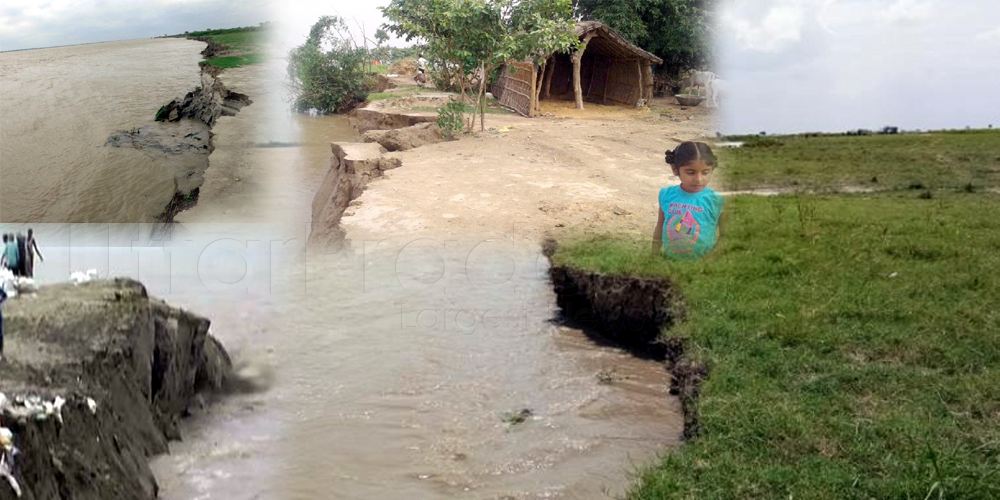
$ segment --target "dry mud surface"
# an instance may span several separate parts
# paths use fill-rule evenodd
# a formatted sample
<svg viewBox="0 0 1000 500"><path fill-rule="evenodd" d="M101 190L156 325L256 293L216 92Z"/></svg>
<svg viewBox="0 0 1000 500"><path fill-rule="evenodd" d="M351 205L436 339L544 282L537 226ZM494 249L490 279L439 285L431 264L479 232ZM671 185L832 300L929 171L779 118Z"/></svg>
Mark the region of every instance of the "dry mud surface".
<svg viewBox="0 0 1000 500"><path fill-rule="evenodd" d="M514 115L486 115L487 131L467 135L458 140L424 146L398 153L402 165L368 185L364 193L351 203L340 223L348 241L385 240L408 241L419 237L524 240L536 245L548 234L607 231L651 234L656 220L657 196L659 188L679 183L663 160L663 152L686 140L704 140L715 132L712 110L701 108L684 108L660 98L652 103L652 109L632 109L588 103L581 113L568 102L543 102L541 116L529 119Z"/></svg>

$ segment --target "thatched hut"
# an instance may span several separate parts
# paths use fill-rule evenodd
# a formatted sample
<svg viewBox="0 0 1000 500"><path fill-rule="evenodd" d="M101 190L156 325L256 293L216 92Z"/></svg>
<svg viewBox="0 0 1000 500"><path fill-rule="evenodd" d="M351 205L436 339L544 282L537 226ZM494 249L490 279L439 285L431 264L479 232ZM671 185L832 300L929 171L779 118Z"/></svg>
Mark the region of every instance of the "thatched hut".
<svg viewBox="0 0 1000 500"><path fill-rule="evenodd" d="M630 43L610 28L597 21L577 22L575 30L583 45L572 54L552 54L539 66L529 62L511 62L504 67L492 90L502 105L528 117L533 116L540 100L555 98L575 101L578 109L583 109L584 101L622 104L634 107L640 100L652 98L653 90L652 66L663 62L660 58Z"/></svg>

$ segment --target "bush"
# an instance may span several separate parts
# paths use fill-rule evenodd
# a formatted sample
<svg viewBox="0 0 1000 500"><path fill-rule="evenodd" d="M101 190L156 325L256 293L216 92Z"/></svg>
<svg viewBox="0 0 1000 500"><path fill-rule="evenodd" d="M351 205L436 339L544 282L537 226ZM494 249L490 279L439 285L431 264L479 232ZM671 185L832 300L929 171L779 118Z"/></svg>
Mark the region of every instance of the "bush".
<svg viewBox="0 0 1000 500"><path fill-rule="evenodd" d="M349 37L343 20L335 16L323 16L312 28L306 42L289 53L288 76L294 99L294 107L300 112L312 108L329 113L339 113L349 111L367 98L365 63L368 58L367 51L359 46ZM319 46L326 41L332 48L324 53Z"/></svg>
<svg viewBox="0 0 1000 500"><path fill-rule="evenodd" d="M758 147L762 148L767 147L773 147L782 146L784 142L770 138L762 137L760 138L752 138L746 141L742 147L745 148L753 148Z"/></svg>
<svg viewBox="0 0 1000 500"><path fill-rule="evenodd" d="M451 139L456 131L460 131L464 128L463 112L465 108L464 103L453 101L438 109L438 118L436 122L438 128L442 130L446 138Z"/></svg>
<svg viewBox="0 0 1000 500"><path fill-rule="evenodd" d="M440 70L428 70L427 75L428 79L432 82L435 88L442 91L458 93L461 91L460 79L455 71L449 71L445 68Z"/></svg>

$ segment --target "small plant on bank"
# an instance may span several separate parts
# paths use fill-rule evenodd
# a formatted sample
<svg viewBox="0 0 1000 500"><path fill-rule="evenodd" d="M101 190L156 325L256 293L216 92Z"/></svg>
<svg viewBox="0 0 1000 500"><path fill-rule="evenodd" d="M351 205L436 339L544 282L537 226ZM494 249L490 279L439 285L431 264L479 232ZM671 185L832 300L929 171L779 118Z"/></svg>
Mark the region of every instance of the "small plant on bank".
<svg viewBox="0 0 1000 500"><path fill-rule="evenodd" d="M161 107L156 114L155 121L166 121L169 115L169 111L176 102L176 100L172 100L171 102Z"/></svg>
<svg viewBox="0 0 1000 500"><path fill-rule="evenodd" d="M436 124L443 133L447 139L452 139L456 131L461 131L464 126L463 113L465 106L461 102L453 101L438 109L438 117Z"/></svg>

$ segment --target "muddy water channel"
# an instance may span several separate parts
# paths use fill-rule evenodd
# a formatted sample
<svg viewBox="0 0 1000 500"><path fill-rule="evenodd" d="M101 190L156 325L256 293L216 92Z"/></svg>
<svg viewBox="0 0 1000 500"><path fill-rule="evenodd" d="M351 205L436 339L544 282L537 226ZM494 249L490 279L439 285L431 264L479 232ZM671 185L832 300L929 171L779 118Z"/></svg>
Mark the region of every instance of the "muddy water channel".
<svg viewBox="0 0 1000 500"><path fill-rule="evenodd" d="M679 408L667 393L667 375L660 364L636 359L616 349L598 346L581 332L559 325L547 276L547 262L536 253L508 248L493 242L462 244L419 240L397 249L378 249L371 241L360 255L316 258L295 273L287 302L274 317L282 332L274 351L279 368L274 394L281 438L269 452L276 457L273 480L274 498L401 498L601 498L624 491L636 464L648 463L676 442L682 430Z"/></svg>
<svg viewBox="0 0 1000 500"><path fill-rule="evenodd" d="M147 150L103 147L109 137L121 130L150 125L159 107L177 97L182 97L200 83L198 62L205 43L178 39L125 41L0 53L0 109L4 110L0 126L0 178L0 210L4 222L151 222L153 216L161 212L174 194L174 181L179 172L195 171L205 160ZM182 123L167 128L179 134L206 132L200 124Z"/></svg>
<svg viewBox="0 0 1000 500"><path fill-rule="evenodd" d="M212 317L244 374L259 381L260 392L232 395L185 424L183 442L171 443L171 453L153 461L163 499L458 499L610 498L626 490L635 470L678 444L682 428L679 404L667 394L667 375L660 365L596 343L579 331L560 325L546 274L547 262L536 253L479 244L440 243L422 239L401 249L368 248L325 256L309 255L288 267L274 267L270 278L230 297L217 309L214 302L192 307L220 312Z"/></svg>

